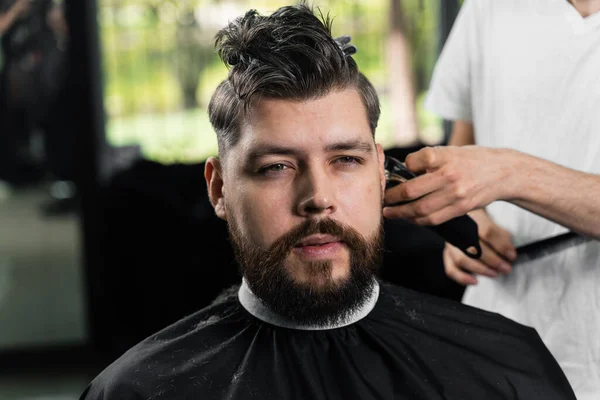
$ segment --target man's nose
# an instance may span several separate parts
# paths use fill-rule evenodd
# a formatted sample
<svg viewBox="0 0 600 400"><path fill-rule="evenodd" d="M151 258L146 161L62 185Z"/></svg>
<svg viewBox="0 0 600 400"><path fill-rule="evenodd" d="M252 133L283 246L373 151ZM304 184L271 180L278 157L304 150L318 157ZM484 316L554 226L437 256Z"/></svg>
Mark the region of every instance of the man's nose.
<svg viewBox="0 0 600 400"><path fill-rule="evenodd" d="M305 217L322 214L329 215L336 211L334 191L334 185L331 178L325 171L309 171L301 178L300 197L298 204L298 214Z"/></svg>

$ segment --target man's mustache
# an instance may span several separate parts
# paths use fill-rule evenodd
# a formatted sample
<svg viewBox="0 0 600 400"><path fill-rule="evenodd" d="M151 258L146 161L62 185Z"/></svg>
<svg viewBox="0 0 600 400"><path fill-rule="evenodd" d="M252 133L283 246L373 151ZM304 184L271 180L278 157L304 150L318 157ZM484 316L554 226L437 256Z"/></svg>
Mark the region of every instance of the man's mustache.
<svg viewBox="0 0 600 400"><path fill-rule="evenodd" d="M281 237L270 247L269 252L273 253L286 254L299 244L304 239L309 236L317 234L324 234L337 237L340 241L345 243L350 249L354 249L360 246L366 240L356 230L337 221L329 219L312 220L308 220L299 225L288 232Z"/></svg>

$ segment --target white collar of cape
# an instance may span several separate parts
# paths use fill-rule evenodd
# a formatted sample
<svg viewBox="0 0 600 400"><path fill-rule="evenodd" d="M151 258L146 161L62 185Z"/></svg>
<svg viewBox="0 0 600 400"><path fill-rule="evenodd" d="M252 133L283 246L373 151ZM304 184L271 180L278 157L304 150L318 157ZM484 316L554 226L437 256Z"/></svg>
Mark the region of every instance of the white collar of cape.
<svg viewBox="0 0 600 400"><path fill-rule="evenodd" d="M380 288L377 280L373 278L373 283L370 296L366 301L344 320L336 323L315 326L299 324L284 316L278 314L274 312L259 299L250 289L245 278L243 278L242 283L238 291L238 297L241 304L248 312L261 321L277 326L291 329L304 330L327 330L339 328L350 325L360 320L369 314L375 306L379 296Z"/></svg>

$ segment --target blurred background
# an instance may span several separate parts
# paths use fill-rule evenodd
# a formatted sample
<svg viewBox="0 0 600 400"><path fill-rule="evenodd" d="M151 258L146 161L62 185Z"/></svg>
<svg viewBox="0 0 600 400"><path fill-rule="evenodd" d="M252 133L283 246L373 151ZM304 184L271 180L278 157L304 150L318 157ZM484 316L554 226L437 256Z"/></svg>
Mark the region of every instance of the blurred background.
<svg viewBox="0 0 600 400"><path fill-rule="evenodd" d="M102 47L102 64L105 78L104 103L107 115L106 139L110 145L138 145L145 157L164 163L201 161L216 152L216 140L207 118L206 107L217 84L227 76L227 71L212 50L214 34L230 20L251 8L267 13L286 3L279 1L215 1L183 0L176 1L134 0L130 1L102 0L98 2L98 17ZM419 141L438 144L444 138L440 122L423 111L421 105L438 51L440 0L421 0L401 1L379 0L366 1L320 1L317 5L335 17L334 35L350 34L359 50L356 58L362 70L380 91L384 112L378 139L387 146L412 145Z"/></svg>
<svg viewBox="0 0 600 400"><path fill-rule="evenodd" d="M266 14L290 3L279 1L215 0L0 0L0 399L77 399L91 378L126 349L162 327L208 304L221 290L239 280L226 237L226 226L215 217L207 198L203 172L205 158L216 154L216 139L205 112L212 92L228 72L211 49L216 31L252 7ZM376 87L382 99L382 119L376 136L388 154L401 158L425 145L443 145L449 132L449 124L423 110L422 104L437 57L461 4L459 0L324 0L312 3L334 16L334 35L350 35L358 50L356 61ZM442 239L426 229L386 221L386 257L382 275L396 284L459 301L463 290L445 278L441 261Z"/></svg>

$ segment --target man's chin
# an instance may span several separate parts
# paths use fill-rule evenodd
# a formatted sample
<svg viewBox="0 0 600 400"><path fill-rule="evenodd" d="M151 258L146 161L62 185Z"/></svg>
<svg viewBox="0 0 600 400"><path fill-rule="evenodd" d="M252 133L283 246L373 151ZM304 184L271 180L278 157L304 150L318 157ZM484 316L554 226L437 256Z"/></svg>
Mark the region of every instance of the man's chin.
<svg viewBox="0 0 600 400"><path fill-rule="evenodd" d="M318 263L310 263L296 262L286 267L285 269L291 281L300 287L310 288L314 290L330 290L343 285L350 279L351 269L349 265L330 261Z"/></svg>
<svg viewBox="0 0 600 400"><path fill-rule="evenodd" d="M332 292L341 287L348 281L348 278L334 278L330 276L328 277L311 277L300 280L293 277L291 277L291 282L300 290L304 290L308 292L314 292L318 293L323 292Z"/></svg>
<svg viewBox="0 0 600 400"><path fill-rule="evenodd" d="M245 276L252 291L267 305L276 313L285 316L298 323L310 325L326 325L342 321L365 302L370 293L373 284L374 274L372 270L364 267L336 266L331 263L322 263L303 266L295 263L281 266L277 269L272 269L269 277L259 276L248 272Z"/></svg>

